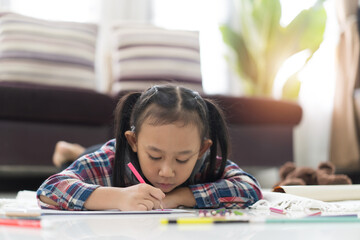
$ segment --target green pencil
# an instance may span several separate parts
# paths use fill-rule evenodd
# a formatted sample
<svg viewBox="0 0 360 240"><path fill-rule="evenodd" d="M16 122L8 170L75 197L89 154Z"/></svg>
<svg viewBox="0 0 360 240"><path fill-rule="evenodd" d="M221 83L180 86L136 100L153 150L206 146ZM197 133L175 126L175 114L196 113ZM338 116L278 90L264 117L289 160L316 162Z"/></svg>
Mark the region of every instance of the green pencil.
<svg viewBox="0 0 360 240"><path fill-rule="evenodd" d="M360 218L354 217L307 217L303 218L283 218L269 219L265 219L265 223L360 223Z"/></svg>

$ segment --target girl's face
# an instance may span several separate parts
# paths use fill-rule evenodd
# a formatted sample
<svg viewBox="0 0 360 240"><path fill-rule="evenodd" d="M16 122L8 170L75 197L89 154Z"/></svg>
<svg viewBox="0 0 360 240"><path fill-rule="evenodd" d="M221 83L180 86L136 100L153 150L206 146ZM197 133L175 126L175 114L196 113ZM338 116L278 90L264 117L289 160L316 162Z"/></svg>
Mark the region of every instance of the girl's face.
<svg viewBox="0 0 360 240"><path fill-rule="evenodd" d="M150 181L152 185L160 189L166 193L171 191L186 181L190 176L197 161L206 151L212 144L211 140L200 141L200 137L198 129L195 125L189 124L184 126L182 123L177 123L157 126L151 125L147 120L141 125L141 130L135 137L135 133L128 131L125 134L130 145L133 151L137 153L141 169L145 177Z"/></svg>

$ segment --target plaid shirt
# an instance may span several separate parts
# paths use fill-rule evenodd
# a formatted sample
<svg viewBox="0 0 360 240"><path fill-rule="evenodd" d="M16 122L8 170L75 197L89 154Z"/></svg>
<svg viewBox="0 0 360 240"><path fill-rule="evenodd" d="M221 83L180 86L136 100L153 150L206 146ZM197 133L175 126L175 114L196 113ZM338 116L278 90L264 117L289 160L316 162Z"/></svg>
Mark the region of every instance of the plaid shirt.
<svg viewBox="0 0 360 240"><path fill-rule="evenodd" d="M84 203L93 191L100 186L112 186L112 171L114 162L115 150L115 139L108 141L99 151L83 156L73 163L70 167L59 173L51 176L41 185L37 191L38 203L42 208L75 210L85 210ZM258 183L255 178L241 170L237 165L228 160L222 178L212 183L189 185L193 193L196 200L196 204L195 208L217 208L221 207L232 208L246 208L262 198L262 194ZM46 196L56 202L60 206L54 206L46 204L39 200L40 195ZM127 185L129 186L138 184L137 180L131 177L125 176ZM202 172L205 168L205 162L199 172L195 177L195 182L203 176Z"/></svg>

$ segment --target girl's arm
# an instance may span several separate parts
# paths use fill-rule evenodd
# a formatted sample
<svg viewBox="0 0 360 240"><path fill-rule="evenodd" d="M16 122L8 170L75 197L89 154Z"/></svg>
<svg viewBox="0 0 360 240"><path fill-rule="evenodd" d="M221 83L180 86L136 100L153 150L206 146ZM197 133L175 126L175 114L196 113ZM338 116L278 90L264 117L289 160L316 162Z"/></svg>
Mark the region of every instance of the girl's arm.
<svg viewBox="0 0 360 240"><path fill-rule="evenodd" d="M111 181L109 172L110 166L111 168L109 161L105 162L97 162L97 167L93 166L93 161L86 156L76 161L67 169L59 173L53 175L44 181L37 191L38 204L39 204L41 208L45 208L63 210L85 210L84 204L88 197L101 185L106 186L110 186ZM102 174L95 174L100 172Z"/></svg>
<svg viewBox="0 0 360 240"><path fill-rule="evenodd" d="M166 196L162 191L151 186L146 184L140 184L125 188L107 187L100 187L94 190L93 192L85 202L83 207L90 210L95 210L118 209L124 211L129 211L134 210L141 211L145 211L153 209L159 209L161 206L162 199ZM54 207L59 207L59 205L54 201L46 196L40 195L39 198L43 203L50 205Z"/></svg>
<svg viewBox="0 0 360 240"><path fill-rule="evenodd" d="M133 186L123 188L111 187L100 187L95 190L94 191L85 202L84 207L91 210L118 209L124 211L132 211L130 210L145 211L155 209L159 209L161 205L161 201L166 195L159 189L151 186L147 184L138 184Z"/></svg>
<svg viewBox="0 0 360 240"><path fill-rule="evenodd" d="M190 207L194 207L196 205L196 201L193 193L189 187L181 187L175 189L169 193L167 193L165 198L163 199L162 203L164 208L176 208L180 206Z"/></svg>
<svg viewBox="0 0 360 240"><path fill-rule="evenodd" d="M262 195L259 184L254 177L240 169L236 164L228 160L223 174L222 178L213 183L199 184L189 186L196 201L195 208L216 208L220 207L233 208L245 208L253 204L260 199L262 199Z"/></svg>
<svg viewBox="0 0 360 240"><path fill-rule="evenodd" d="M38 192L39 203L41 207L54 209L77 210L96 210L117 209L125 211L130 210L134 210L143 211L160 208L161 202L165 195L161 190L147 184L139 184L132 186L123 188L92 185L84 186L82 181L74 178L65 178L62 174L62 180L56 181L53 186L47 184L47 186L57 190L52 191L54 192L44 190L39 193L41 187ZM53 181L56 175L49 179ZM73 184L69 184L72 180Z"/></svg>
<svg viewBox="0 0 360 240"><path fill-rule="evenodd" d="M42 208L69 210L83 210L87 209L96 210L114 209L127 210L147 210L160 207L160 202L165 195L161 190L146 184L140 184L124 188L111 187L112 159L114 155L114 141L110 141L97 152L84 156L76 161L67 169L62 172L49 177L39 188L37 192L38 202Z"/></svg>

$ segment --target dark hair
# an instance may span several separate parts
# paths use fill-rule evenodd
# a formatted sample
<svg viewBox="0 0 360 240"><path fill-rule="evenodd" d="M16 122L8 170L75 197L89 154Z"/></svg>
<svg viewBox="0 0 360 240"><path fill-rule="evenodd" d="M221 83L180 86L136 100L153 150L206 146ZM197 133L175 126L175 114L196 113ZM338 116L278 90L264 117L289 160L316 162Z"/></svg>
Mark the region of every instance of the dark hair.
<svg viewBox="0 0 360 240"><path fill-rule="evenodd" d="M196 92L186 88L172 85L156 85L141 93L138 92L130 93L121 98L115 110L115 131L116 141L115 158L113 172L113 186L120 187L125 187L126 155L129 159L142 175L139 165L137 154L133 152L125 137L125 132L131 129L136 132L140 131L142 125L145 120L150 120L152 125L161 125L181 122L185 125L192 124L198 127L200 135L201 141L206 138L211 139L213 143L210 149L210 153L208 158L209 164L206 170L205 177L202 181L207 182L214 181L220 178L224 170L228 153L228 133L223 114L221 110L211 101L203 98ZM217 163L217 153L219 149L221 152L221 162L220 167Z"/></svg>

